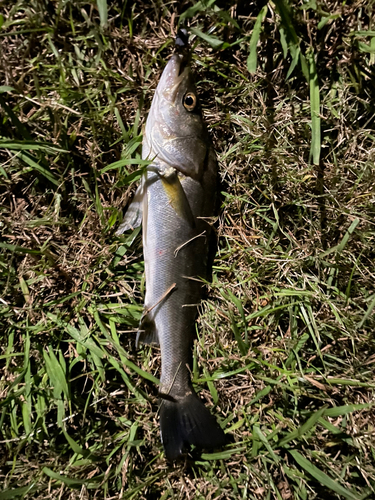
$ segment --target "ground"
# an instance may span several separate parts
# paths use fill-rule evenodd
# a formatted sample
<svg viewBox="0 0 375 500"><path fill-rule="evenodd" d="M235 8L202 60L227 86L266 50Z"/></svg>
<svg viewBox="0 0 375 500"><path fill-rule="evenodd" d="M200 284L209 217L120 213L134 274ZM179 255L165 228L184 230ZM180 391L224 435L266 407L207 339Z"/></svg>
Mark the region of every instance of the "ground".
<svg viewBox="0 0 375 500"><path fill-rule="evenodd" d="M0 233L0 431L0 499L157 499L369 499L375 496L374 364L375 252L375 139L374 126L375 12L373 2L308 1L240 2L134 2L3 1L0 18ZM221 205L215 224L219 242L211 281L199 312L192 373L194 386L233 441L225 449L201 454L194 450L174 466L165 461L158 430L157 393L160 359L158 350L147 347L135 350L135 334L142 311L144 285L142 244L139 229L120 237L114 236L143 169L141 158L142 129L158 79L173 50L175 33L182 25L190 30L198 92L220 165Z"/></svg>

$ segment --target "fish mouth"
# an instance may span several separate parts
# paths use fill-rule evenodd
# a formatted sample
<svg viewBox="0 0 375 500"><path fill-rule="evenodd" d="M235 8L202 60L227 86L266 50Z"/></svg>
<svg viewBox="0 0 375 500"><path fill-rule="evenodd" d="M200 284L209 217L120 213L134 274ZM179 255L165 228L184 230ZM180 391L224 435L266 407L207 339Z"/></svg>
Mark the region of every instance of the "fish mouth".
<svg viewBox="0 0 375 500"><path fill-rule="evenodd" d="M170 71L171 75L173 74L174 77L180 79L183 77L184 73L190 70L189 63L189 59L187 55L178 53L173 54L166 67L164 71Z"/></svg>
<svg viewBox="0 0 375 500"><path fill-rule="evenodd" d="M178 76L181 77L185 71L186 70L188 69L189 63L189 59L187 55L182 55L181 53L180 58L180 66Z"/></svg>

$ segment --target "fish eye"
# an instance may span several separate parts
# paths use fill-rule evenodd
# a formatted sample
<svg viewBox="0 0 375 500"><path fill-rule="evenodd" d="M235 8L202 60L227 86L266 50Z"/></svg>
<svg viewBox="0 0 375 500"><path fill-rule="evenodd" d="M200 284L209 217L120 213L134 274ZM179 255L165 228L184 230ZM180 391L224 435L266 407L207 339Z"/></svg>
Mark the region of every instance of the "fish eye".
<svg viewBox="0 0 375 500"><path fill-rule="evenodd" d="M189 112L193 111L196 106L197 102L197 98L195 94L193 93L189 92L184 96L183 100L183 104L186 110L190 111Z"/></svg>

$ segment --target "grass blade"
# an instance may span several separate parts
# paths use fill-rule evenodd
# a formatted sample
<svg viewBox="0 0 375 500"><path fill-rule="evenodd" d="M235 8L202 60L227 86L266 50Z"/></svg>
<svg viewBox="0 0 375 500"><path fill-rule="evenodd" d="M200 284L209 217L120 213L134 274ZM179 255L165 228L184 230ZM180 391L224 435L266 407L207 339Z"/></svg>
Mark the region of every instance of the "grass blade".
<svg viewBox="0 0 375 500"><path fill-rule="evenodd" d="M194 6L188 8L186 11L181 14L180 19L179 17L180 22L188 18L190 18L197 14L199 12L204 11L208 9L214 4L216 0L201 0L197 2L193 5Z"/></svg>
<svg viewBox="0 0 375 500"><path fill-rule="evenodd" d="M106 27L108 19L108 9L107 0L97 0L97 5L99 13L100 21L100 25L102 28Z"/></svg>
<svg viewBox="0 0 375 500"><path fill-rule="evenodd" d="M304 457L296 450L287 450L290 454L298 464L301 467L317 481L321 484L327 487L336 493L344 497L349 500L358 500L358 496L352 493L351 490L346 487L341 486L338 482L334 480L326 474Z"/></svg>
<svg viewBox="0 0 375 500"><path fill-rule="evenodd" d="M61 183L61 181L57 179L55 175L48 169L40 165L37 159L30 154L28 153L22 152L17 154L17 157L23 161L27 164L33 169L40 173L49 181L58 187Z"/></svg>
<svg viewBox="0 0 375 500"><path fill-rule="evenodd" d="M13 151L18 151L31 150L42 151L48 153L68 153L68 151L64 149L58 147L53 144L45 142L40 142L29 140L25 140L19 141L11 139L2 138L0 141L0 149L9 149Z"/></svg>
<svg viewBox="0 0 375 500"><path fill-rule="evenodd" d="M196 28L191 28L191 33L195 34L195 35L208 43L212 48L217 49L221 48L223 46L224 42L215 36L209 35Z"/></svg>
<svg viewBox="0 0 375 500"><path fill-rule="evenodd" d="M277 463L278 463L280 459L274 452L267 438L262 432L260 429L259 425L255 425L253 428L253 432L255 437L257 441L259 440L265 447L276 464Z"/></svg>
<svg viewBox="0 0 375 500"><path fill-rule="evenodd" d="M56 357L51 346L50 346L48 350L43 353L46 364L47 372L53 388L53 394L55 399L60 399L63 393L67 400L69 396L69 392L65 373L66 369L64 359L60 355L60 362Z"/></svg>
<svg viewBox="0 0 375 500"><path fill-rule="evenodd" d="M97 478L84 479L80 479L70 478L59 473L53 471L47 467L43 467L43 472L50 478L55 480L59 483L63 483L71 487L80 487L84 485L88 488L96 488L103 477L103 474L96 477Z"/></svg>
<svg viewBox="0 0 375 500"><path fill-rule="evenodd" d="M256 19L256 20L251 37L249 47L249 55L247 61L247 65L248 71L252 74L256 72L257 66L257 47L261 31L262 25L268 9L267 3L261 10Z"/></svg>
<svg viewBox="0 0 375 500"><path fill-rule="evenodd" d="M375 307L375 296L374 296L367 310L362 319L357 326L358 329L362 328L364 324L370 316L372 313Z"/></svg>
<svg viewBox="0 0 375 500"><path fill-rule="evenodd" d="M305 434L312 428L314 427L316 423L317 423L324 413L326 409L324 406L323 408L314 413L303 425L294 431L293 431L287 435L279 442L279 446L283 446L293 440L301 438Z"/></svg>
<svg viewBox="0 0 375 500"><path fill-rule="evenodd" d="M314 54L311 50L307 55L307 60L309 67L309 76L310 98L311 122L311 137L310 162L312 158L313 165L319 165L320 161L321 147L321 129L320 106L320 92Z"/></svg>
<svg viewBox="0 0 375 500"><path fill-rule="evenodd" d="M33 484L27 486L15 488L10 488L0 492L0 500L13 500L17 498L24 498L26 495L31 494L35 492L40 492L47 488L47 486L44 487L36 486Z"/></svg>

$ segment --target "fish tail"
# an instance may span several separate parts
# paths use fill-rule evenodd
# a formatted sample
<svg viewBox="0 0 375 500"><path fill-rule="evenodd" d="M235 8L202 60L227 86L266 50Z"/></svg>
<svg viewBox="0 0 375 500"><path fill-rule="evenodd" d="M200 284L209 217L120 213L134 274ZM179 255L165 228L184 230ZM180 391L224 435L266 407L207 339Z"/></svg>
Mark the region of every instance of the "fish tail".
<svg viewBox="0 0 375 500"><path fill-rule="evenodd" d="M182 399L163 398L160 407L160 422L161 438L167 460L171 462L175 460L182 454L186 446L193 445L199 448L213 449L221 447L229 442L228 438L223 431L216 420L196 394L193 391Z"/></svg>

